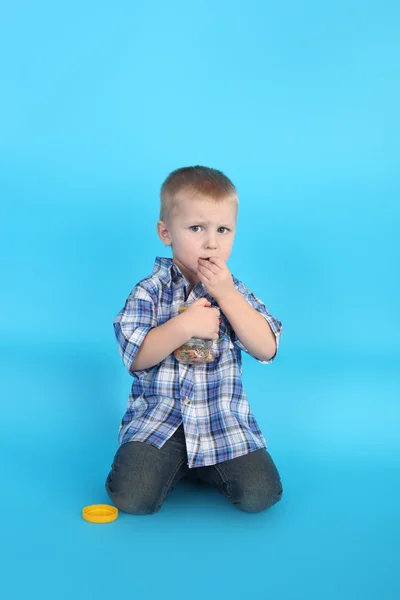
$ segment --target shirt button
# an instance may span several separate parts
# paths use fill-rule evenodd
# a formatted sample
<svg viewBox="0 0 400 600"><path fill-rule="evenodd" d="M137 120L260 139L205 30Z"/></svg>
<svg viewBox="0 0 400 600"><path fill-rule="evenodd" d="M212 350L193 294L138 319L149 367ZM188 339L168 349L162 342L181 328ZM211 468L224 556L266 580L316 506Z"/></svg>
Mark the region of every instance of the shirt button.
<svg viewBox="0 0 400 600"><path fill-rule="evenodd" d="M184 401L185 405L189 405L191 404L191 400L189 398L185 398L185 399Z"/></svg>

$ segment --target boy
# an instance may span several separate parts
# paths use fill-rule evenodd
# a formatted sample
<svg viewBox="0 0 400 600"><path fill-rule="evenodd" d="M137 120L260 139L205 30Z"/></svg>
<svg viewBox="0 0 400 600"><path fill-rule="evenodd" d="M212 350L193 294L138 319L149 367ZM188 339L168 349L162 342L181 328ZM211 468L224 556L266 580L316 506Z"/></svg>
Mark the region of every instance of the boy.
<svg viewBox="0 0 400 600"><path fill-rule="evenodd" d="M119 447L106 482L107 492L117 508L132 514L150 514L159 510L165 498L179 480L187 476L212 484L236 507L247 512L259 512L278 502L283 494L279 472L266 449L266 442L250 409L241 381L241 351L245 351L264 364L273 362L278 348L282 324L268 313L264 304L240 281L233 276L226 265L234 242L238 209L238 195L232 183L221 171L195 165L173 171L161 186L161 210L157 230L161 241L172 249L173 259L156 257L153 272L135 286L113 323L121 357L133 380L127 408L119 429ZM215 359L210 363L190 365L179 362L173 352L192 337L214 340ZM184 312L178 311L184 302L191 304Z"/></svg>

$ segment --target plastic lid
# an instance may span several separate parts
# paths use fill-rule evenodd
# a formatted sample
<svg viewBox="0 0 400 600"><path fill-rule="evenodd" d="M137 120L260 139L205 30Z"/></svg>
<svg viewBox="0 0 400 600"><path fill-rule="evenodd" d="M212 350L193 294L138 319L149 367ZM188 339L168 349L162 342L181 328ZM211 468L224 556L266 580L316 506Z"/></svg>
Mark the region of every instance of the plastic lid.
<svg viewBox="0 0 400 600"><path fill-rule="evenodd" d="M114 521L118 516L118 509L113 506L105 504L96 504L87 506L82 509L82 517L87 521L97 523L105 523Z"/></svg>

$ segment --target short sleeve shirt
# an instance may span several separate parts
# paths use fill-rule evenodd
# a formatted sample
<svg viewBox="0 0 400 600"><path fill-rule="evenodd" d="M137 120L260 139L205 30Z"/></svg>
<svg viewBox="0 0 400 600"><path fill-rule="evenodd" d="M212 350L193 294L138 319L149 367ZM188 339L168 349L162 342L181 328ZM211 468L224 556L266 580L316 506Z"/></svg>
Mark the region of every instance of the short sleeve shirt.
<svg viewBox="0 0 400 600"><path fill-rule="evenodd" d="M242 351L251 354L238 338L221 310L220 337L213 345L215 359L208 364L188 365L178 362L173 353L149 369L130 371L131 365L145 337L149 331L179 314L179 308L186 302L192 302L202 297L207 298L213 307L219 307L202 282L198 282L188 295L190 284L171 258L156 257L152 273L135 285L113 323L119 352L126 368L133 379L127 407L119 428L118 440L121 445L134 440L145 442L160 449L183 422L189 468L207 466L238 457L266 446L266 441L253 415L242 384ZM266 319L275 335L278 350L283 324L269 313L264 303L241 282L232 275L234 286L252 306ZM255 357L261 363L268 364L274 360L275 356L265 361Z"/></svg>

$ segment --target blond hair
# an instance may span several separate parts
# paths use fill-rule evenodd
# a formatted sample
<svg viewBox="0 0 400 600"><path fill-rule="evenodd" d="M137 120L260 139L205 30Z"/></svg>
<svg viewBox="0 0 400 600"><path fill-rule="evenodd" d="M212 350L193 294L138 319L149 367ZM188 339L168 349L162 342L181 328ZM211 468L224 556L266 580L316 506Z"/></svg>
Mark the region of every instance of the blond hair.
<svg viewBox="0 0 400 600"><path fill-rule="evenodd" d="M193 166L180 168L170 173L161 186L160 195L161 206L160 207L160 220L166 222L169 218L174 207L178 206L182 198L183 193L194 196L199 194L217 202L220 201L231 201L236 207L236 216L238 211L238 195L235 187L228 177L218 170L202 166L197 165Z"/></svg>

